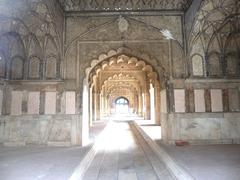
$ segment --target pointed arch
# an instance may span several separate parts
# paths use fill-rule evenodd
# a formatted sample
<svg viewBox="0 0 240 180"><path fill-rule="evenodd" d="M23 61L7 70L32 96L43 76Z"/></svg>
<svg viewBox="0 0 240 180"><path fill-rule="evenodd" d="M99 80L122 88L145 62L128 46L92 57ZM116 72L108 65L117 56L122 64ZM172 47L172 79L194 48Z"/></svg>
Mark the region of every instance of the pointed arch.
<svg viewBox="0 0 240 180"><path fill-rule="evenodd" d="M48 79L54 79L58 78L60 69L59 60L60 55L59 57L58 49L56 43L52 37L51 36L47 36L46 38L45 53L45 78Z"/></svg>

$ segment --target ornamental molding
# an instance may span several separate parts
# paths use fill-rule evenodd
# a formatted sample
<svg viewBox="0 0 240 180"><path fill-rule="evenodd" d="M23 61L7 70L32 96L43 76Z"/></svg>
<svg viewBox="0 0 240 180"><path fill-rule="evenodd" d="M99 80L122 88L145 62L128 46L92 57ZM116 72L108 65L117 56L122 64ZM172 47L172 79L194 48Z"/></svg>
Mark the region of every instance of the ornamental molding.
<svg viewBox="0 0 240 180"><path fill-rule="evenodd" d="M192 3L193 0L59 0L59 1L65 10L66 11L135 11L154 10L179 10L183 11L187 10Z"/></svg>

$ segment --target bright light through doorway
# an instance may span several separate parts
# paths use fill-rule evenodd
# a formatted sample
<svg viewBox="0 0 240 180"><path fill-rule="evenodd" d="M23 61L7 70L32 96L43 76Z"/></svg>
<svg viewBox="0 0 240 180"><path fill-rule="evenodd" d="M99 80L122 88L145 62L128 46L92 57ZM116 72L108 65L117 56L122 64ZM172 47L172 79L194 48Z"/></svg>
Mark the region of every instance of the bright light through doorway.
<svg viewBox="0 0 240 180"><path fill-rule="evenodd" d="M129 102L126 98L122 97L118 98L115 102L115 110L116 114L128 114L129 112Z"/></svg>

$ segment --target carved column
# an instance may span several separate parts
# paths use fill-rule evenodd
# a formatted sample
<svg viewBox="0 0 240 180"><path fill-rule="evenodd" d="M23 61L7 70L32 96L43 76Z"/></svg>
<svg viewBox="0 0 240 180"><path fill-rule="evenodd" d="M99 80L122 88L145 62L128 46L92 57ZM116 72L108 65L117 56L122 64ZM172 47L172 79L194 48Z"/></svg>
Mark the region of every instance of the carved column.
<svg viewBox="0 0 240 180"><path fill-rule="evenodd" d="M141 116L143 115L143 102L142 95L141 91L138 95L138 100L139 98L138 104L139 102L138 109L138 115Z"/></svg>
<svg viewBox="0 0 240 180"><path fill-rule="evenodd" d="M89 113L89 125L92 126L93 124L93 91L92 86L89 91L89 108L90 106Z"/></svg>
<svg viewBox="0 0 240 180"><path fill-rule="evenodd" d="M150 104L150 94L148 89L144 94L145 98L145 109L146 107L145 113L145 117L143 118L147 119L150 119L150 107L151 109Z"/></svg>
<svg viewBox="0 0 240 180"><path fill-rule="evenodd" d="M95 97L94 99L95 101L95 121L101 120L100 119L100 93L96 92L94 93Z"/></svg>
<svg viewBox="0 0 240 180"><path fill-rule="evenodd" d="M161 124L160 113L160 104L161 100L160 97L161 99L160 92L160 86L159 82L155 82L154 92L155 98L155 120L156 124L160 124L159 125Z"/></svg>

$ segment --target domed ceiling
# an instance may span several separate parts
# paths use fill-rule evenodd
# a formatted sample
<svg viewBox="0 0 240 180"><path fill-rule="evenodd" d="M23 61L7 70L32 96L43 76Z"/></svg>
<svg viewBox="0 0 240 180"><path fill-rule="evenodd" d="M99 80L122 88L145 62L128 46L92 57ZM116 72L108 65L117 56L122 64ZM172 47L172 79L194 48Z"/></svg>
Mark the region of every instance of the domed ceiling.
<svg viewBox="0 0 240 180"><path fill-rule="evenodd" d="M65 10L66 11L135 11L154 10L173 10L184 11L188 9L191 4L193 0L59 0L62 6Z"/></svg>

